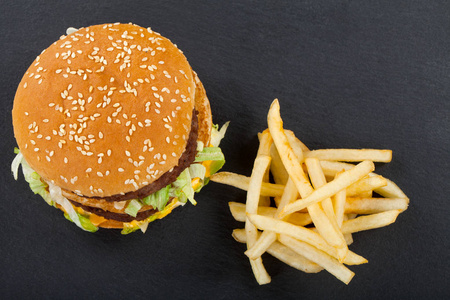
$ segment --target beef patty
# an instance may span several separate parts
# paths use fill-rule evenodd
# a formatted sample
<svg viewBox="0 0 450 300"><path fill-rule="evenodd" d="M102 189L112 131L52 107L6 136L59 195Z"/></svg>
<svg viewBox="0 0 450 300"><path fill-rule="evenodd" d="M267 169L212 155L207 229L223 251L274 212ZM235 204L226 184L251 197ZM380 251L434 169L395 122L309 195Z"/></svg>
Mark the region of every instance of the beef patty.
<svg viewBox="0 0 450 300"><path fill-rule="evenodd" d="M86 211L105 218L115 220L122 222L130 222L134 220L140 221L145 219L159 211L156 209L151 209L140 212L137 213L136 217L131 216L127 214L116 213L108 211L95 207L86 206L74 201L69 199L69 200L73 205L81 208ZM174 199L172 198L168 201L167 206Z"/></svg>

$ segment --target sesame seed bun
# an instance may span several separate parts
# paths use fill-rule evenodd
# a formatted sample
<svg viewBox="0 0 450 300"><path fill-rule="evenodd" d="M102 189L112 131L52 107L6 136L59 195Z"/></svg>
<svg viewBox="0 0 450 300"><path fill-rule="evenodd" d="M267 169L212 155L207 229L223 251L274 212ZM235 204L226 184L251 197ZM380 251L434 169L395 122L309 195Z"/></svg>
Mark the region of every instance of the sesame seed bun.
<svg viewBox="0 0 450 300"><path fill-rule="evenodd" d="M129 24L107 24L82 28L71 34L62 37L39 55L22 78L14 99L13 116L14 133L19 147L26 161L43 179L80 196L101 198L135 191L152 183L176 166L186 147L192 123L194 106L198 113L198 139L205 144L209 143L212 122L209 102L200 81L182 53L173 43L152 30Z"/></svg>

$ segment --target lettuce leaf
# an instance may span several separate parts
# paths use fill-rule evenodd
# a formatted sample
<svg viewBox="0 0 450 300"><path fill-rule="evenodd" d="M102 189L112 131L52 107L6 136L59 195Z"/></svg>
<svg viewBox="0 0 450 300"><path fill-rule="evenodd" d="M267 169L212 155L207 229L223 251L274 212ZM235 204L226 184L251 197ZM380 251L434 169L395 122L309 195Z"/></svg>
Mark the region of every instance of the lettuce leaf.
<svg viewBox="0 0 450 300"><path fill-rule="evenodd" d="M76 213L80 221L83 230L84 229L86 231L93 232L91 233L98 231L98 227L95 226L90 220L90 219L77 212ZM73 222L69 215L66 213L64 213L65 218L70 221Z"/></svg>
<svg viewBox="0 0 450 300"><path fill-rule="evenodd" d="M213 127L211 133L211 137L210 144L214 147L218 147L221 141L224 137L230 122L229 121L225 123L219 131L219 129L218 125L213 125Z"/></svg>
<svg viewBox="0 0 450 300"><path fill-rule="evenodd" d="M220 148L218 147L206 147L200 152L198 152L195 158L194 162L199 162L211 160L225 160L225 158Z"/></svg>
<svg viewBox="0 0 450 300"><path fill-rule="evenodd" d="M136 231L140 229L140 227L131 223L123 223L123 228L121 232L122 235L126 235Z"/></svg>
<svg viewBox="0 0 450 300"><path fill-rule="evenodd" d="M49 205L56 207L57 202L64 210L64 214L68 220L72 221L79 227L87 231L94 232L98 230L96 226L92 224L88 218L76 212L73 206L68 199L62 196L61 189L57 186L52 184L48 184L41 179L40 175L31 168L23 157L19 150L16 147L14 152L18 154L17 155L12 164L13 173L16 179L19 165L21 165L25 180L27 181L31 189L35 194L39 194Z"/></svg>
<svg viewBox="0 0 450 300"><path fill-rule="evenodd" d="M210 165L209 166L209 176L215 173L222 168L225 163L225 158L220 148L218 147L205 147L202 152L197 153L195 160L195 162L211 161Z"/></svg>
<svg viewBox="0 0 450 300"><path fill-rule="evenodd" d="M22 167L22 171L24 175L25 180L27 181L29 185L31 190L36 194L39 194L46 202L48 204L52 206L55 206L55 201L53 201L48 190L48 184L41 180L41 179L40 175L31 168L25 160L26 159L22 159L21 163Z"/></svg>
<svg viewBox="0 0 450 300"><path fill-rule="evenodd" d="M212 175L219 171L223 166L225 164L225 160L215 160L217 161L212 161L210 167L210 175Z"/></svg>
<svg viewBox="0 0 450 300"><path fill-rule="evenodd" d="M205 178L206 170L205 166L204 166L201 164L193 164L189 166L189 171L191 179L192 178L199 178L203 180Z"/></svg>
<svg viewBox="0 0 450 300"><path fill-rule="evenodd" d="M125 210L126 213L131 216L136 217L138 212L142 207L143 206L141 202L135 199L130 201Z"/></svg>
<svg viewBox="0 0 450 300"><path fill-rule="evenodd" d="M194 190L191 184L191 178L188 167L179 175L176 181L172 183L172 185L176 190L175 189L175 193L179 198L181 202L183 202L182 200L186 201L186 197L194 206L198 203L194 200Z"/></svg>
<svg viewBox="0 0 450 300"><path fill-rule="evenodd" d="M18 178L18 170L21 163L23 159L23 157L22 153L18 152L16 156L13 160L11 165L11 169L14 179L17 180ZM16 147L15 150L17 149Z"/></svg>
<svg viewBox="0 0 450 300"><path fill-rule="evenodd" d="M144 203L152 206L158 209L158 211L162 211L165 207L170 197L169 195L170 185L168 185L160 190L140 200Z"/></svg>

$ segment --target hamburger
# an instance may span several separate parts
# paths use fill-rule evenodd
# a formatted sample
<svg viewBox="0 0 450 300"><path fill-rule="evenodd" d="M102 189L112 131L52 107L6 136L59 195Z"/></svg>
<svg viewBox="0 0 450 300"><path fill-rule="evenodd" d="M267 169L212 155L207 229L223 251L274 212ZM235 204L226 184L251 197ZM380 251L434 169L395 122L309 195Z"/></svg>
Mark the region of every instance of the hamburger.
<svg viewBox="0 0 450 300"><path fill-rule="evenodd" d="M195 204L194 196L209 180L209 176L220 169L225 162L223 154L218 146L225 133L228 123L219 130L212 122L211 109L203 85L183 54L171 41L150 29L131 24L114 23L69 30L36 58L24 75L17 89L12 112L14 131L18 146L12 165L12 171L16 180L20 164L25 178L33 192L42 196L47 203L63 211L66 218L84 230L95 232L99 227L121 229L124 234L140 229L144 232L150 222L165 217L175 208L188 202Z"/></svg>

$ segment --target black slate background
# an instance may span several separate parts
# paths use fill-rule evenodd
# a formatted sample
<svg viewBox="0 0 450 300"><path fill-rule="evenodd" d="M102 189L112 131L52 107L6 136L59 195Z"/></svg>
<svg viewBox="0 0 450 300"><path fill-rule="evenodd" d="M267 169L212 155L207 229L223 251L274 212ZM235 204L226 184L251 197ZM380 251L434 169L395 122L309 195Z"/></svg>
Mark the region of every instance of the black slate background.
<svg viewBox="0 0 450 300"><path fill-rule="evenodd" d="M0 97L3 108L0 112L1 193L0 214L0 299L242 299L445 299L450 297L449 189L450 105L450 3L446 1L285 1L0 1ZM222 146L228 160L224 169L249 175L257 146L256 133L266 127L266 114L272 99L279 97L286 128L292 129L310 148L343 147L390 148L395 155L391 164L377 166L378 172L396 182L411 199L410 207L393 226L356 234L351 249L367 258L369 264L350 267L357 274L347 287L326 272L306 275L285 265L266 254L263 258L273 282L266 286L258 286L253 278L248 261L243 253L245 247L231 239L231 229L243 226L233 220L227 208L228 201L245 201L245 193L229 187L212 183L197 197L198 205L178 209L163 221L152 223L145 235L138 233L122 237L118 231L100 231L94 234L84 233L29 190L23 178L15 183L9 171L15 144L10 113L16 88L23 74L36 55L60 36L68 26L78 27L115 21L136 23L153 29L168 37L183 50L205 85L217 123L232 122Z"/></svg>

